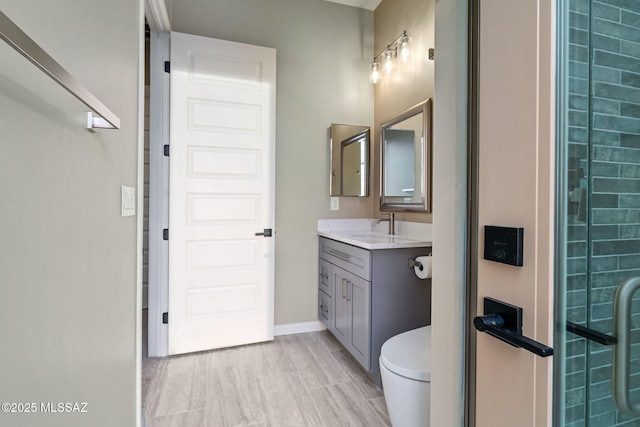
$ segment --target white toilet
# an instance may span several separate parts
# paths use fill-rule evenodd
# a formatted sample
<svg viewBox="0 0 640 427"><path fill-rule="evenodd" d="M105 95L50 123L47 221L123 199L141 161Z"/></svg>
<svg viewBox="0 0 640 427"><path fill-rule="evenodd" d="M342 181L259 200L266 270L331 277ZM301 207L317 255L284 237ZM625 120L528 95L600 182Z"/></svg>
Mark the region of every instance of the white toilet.
<svg viewBox="0 0 640 427"><path fill-rule="evenodd" d="M389 415L393 427L429 427L430 407L430 378L431 370L430 366L431 344L431 326L426 326L397 335L386 341L382 346L380 360L380 368L384 394Z"/></svg>

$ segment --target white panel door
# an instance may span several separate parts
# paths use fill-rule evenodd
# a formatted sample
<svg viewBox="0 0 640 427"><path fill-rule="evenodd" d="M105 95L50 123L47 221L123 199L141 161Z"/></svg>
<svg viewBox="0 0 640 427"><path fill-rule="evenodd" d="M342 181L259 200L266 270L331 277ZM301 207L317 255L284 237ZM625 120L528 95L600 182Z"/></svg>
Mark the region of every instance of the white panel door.
<svg viewBox="0 0 640 427"><path fill-rule="evenodd" d="M172 32L171 39L170 174L169 241L169 354L184 353L264 341L273 339L274 315L274 237L255 236L259 232L273 228L275 221L275 80L276 53L273 49Z"/></svg>

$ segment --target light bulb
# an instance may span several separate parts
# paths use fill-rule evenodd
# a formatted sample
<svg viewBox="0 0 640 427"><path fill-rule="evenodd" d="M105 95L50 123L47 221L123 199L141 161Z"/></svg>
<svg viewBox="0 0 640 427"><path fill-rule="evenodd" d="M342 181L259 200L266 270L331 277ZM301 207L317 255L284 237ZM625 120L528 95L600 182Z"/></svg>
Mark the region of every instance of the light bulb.
<svg viewBox="0 0 640 427"><path fill-rule="evenodd" d="M381 76L380 71L380 64L377 62L373 62L371 65L370 78L370 82L374 84L378 83L378 80L379 82Z"/></svg>
<svg viewBox="0 0 640 427"><path fill-rule="evenodd" d="M402 62L407 62L408 58L410 54L409 44L410 40L408 36L404 36L401 38L400 45L400 55Z"/></svg>
<svg viewBox="0 0 640 427"><path fill-rule="evenodd" d="M385 73L389 73L393 70L394 66L394 51L390 49L387 49L384 54L384 58L385 58L384 62L383 69Z"/></svg>

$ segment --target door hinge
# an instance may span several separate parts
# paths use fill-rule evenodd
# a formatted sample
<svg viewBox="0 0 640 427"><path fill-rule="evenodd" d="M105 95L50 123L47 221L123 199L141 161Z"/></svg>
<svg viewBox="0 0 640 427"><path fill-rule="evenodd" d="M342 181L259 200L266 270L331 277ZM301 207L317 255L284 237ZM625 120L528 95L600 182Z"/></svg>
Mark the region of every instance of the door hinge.
<svg viewBox="0 0 640 427"><path fill-rule="evenodd" d="M168 324L168 312L164 312L162 315L162 323L164 324Z"/></svg>
<svg viewBox="0 0 640 427"><path fill-rule="evenodd" d="M170 148L168 144L166 145L164 145L164 156L167 156L167 158L170 154Z"/></svg>
<svg viewBox="0 0 640 427"><path fill-rule="evenodd" d="M164 64L164 70L166 73L170 73L170 61L165 61Z"/></svg>
<svg viewBox="0 0 640 427"><path fill-rule="evenodd" d="M163 240L168 241L169 239L169 229L163 229Z"/></svg>

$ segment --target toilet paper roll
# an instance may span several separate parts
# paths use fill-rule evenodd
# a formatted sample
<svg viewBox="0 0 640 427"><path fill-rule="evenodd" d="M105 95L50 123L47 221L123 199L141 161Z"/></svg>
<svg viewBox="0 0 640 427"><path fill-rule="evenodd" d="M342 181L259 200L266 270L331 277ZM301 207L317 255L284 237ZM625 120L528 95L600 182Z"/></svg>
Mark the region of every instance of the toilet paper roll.
<svg viewBox="0 0 640 427"><path fill-rule="evenodd" d="M417 277L423 279L431 278L432 266L432 256L420 256L416 258L416 262L420 262L420 268L418 265L414 266L414 271Z"/></svg>

